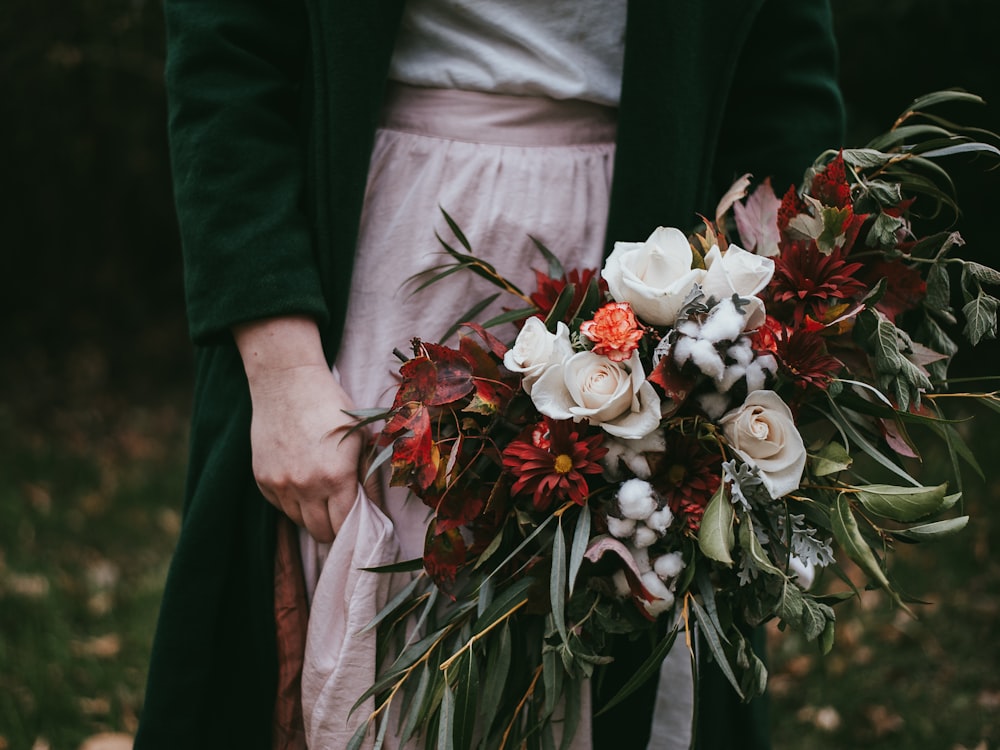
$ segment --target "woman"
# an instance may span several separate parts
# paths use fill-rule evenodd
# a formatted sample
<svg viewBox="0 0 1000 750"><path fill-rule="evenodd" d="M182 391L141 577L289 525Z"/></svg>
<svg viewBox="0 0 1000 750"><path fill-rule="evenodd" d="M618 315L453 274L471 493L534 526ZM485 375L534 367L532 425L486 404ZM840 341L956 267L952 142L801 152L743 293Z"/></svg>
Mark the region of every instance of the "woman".
<svg viewBox="0 0 1000 750"><path fill-rule="evenodd" d="M384 167L379 162L369 175L375 129L385 105L387 73L406 79L398 57L423 19L440 11L465 21L495 12L496 3L411 3L401 35L402 0L369 0L346 9L318 0L297 6L265 0L167 0L171 155L184 244L189 324L197 347L195 403L184 523L165 591L137 747L270 747L276 694L296 689L285 680L298 648L275 635L275 541L280 509L321 543L333 538L355 499L360 438L341 439L351 396L330 373L331 362L342 362L345 332L361 321L345 318L362 279L352 277L359 237L364 245L386 221L366 192ZM749 171L770 176L780 188L798 179L818 151L840 143L842 111L835 80L835 52L826 0L628 0L618 102L617 106L613 173L600 252L616 240L642 240L656 225L692 226L698 213L708 213L734 176ZM706 670L700 705L700 745L715 748L767 746L760 714L736 705L735 696ZM608 723L619 747L645 747L652 692ZM597 0L585 11L582 3L552 4L600 27L617 6ZM541 86L503 95L559 95ZM644 727L623 742L622 726ZM603 747L604 728L596 723L595 747ZM564 29L557 16L547 28L557 36ZM536 65L546 68L546 49L538 49ZM461 219L465 206L445 206ZM510 3L527 11L540 3ZM282 623L296 613L278 609ZM621 653L619 665L637 657Z"/></svg>

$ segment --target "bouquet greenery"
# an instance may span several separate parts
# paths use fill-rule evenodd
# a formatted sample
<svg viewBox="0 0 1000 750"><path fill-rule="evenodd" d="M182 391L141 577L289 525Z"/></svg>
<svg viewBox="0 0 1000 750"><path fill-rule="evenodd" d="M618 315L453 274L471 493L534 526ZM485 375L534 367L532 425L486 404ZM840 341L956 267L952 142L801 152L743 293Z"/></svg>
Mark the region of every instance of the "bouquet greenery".
<svg viewBox="0 0 1000 750"><path fill-rule="evenodd" d="M514 306L490 321L474 322L497 294L470 309L457 348L415 339L392 408L359 414L365 424L384 419L373 469L391 462L392 484L405 486L431 509L423 558L383 569L415 573L369 626L379 631L380 675L357 704L374 695L376 710L353 739L357 747L372 726L383 737L394 705L403 744L417 737L429 748L555 747L568 745L581 719L581 691L613 658L612 642L645 639L650 657L602 709L621 701L654 672L677 639L701 639L738 694L748 699L765 690L767 673L739 627L775 620L831 648L837 601L858 593L836 562L848 557L902 608L908 605L891 581L887 560L896 544L930 541L964 528L959 490L913 478L906 461L919 455L910 434L917 425L940 437L952 458L957 489L961 461L978 470L974 457L943 410L944 400L963 395L1000 410L997 393L952 393L946 370L956 350L952 283L960 285L962 336L971 345L996 334L998 301L986 288L1000 284L1000 272L956 256L963 243L955 231L924 232L922 228L957 208L952 184L938 159L960 153L999 157L992 134L963 128L925 111L937 104L979 100L970 94L948 90L915 101L888 133L860 148L821 153L799 188L777 197L766 180L749 192L749 176L737 182L696 234L660 227L644 242L618 242L602 269L563 269L552 251L538 246L547 266L528 295L475 255L456 223L448 219L459 247L441 241L449 258L425 283L461 270L492 281ZM842 591L812 590L813 579L824 568L841 576ZM509 343L490 331L513 323L517 333Z"/></svg>

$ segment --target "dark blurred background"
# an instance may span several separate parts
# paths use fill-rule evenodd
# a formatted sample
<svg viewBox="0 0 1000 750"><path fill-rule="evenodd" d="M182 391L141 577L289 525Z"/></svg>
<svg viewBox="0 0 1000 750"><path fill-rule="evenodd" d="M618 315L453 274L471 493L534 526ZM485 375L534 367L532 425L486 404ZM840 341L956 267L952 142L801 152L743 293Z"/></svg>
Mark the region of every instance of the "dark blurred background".
<svg viewBox="0 0 1000 750"><path fill-rule="evenodd" d="M0 345L0 748L127 748L141 707L146 661L162 583L179 519L191 370L182 295L182 272L168 167L162 75L164 49L161 5L147 0L4 0L0 5ZM822 661L811 646L776 641L772 687L777 748L879 747L990 750L1000 739L1000 653L994 629L1000 615L1000 568L991 554L998 541L1000 488L986 454L987 477L967 488L974 520L968 534L903 574L946 604L916 625L867 600L841 609L837 651ZM961 107L948 112L956 120L1000 132L1000 2L991 0L832 0L842 53L841 80L848 107L848 145L858 146L885 130L914 98L940 88L961 87L986 97L990 107ZM994 220L1000 195L1000 171L984 172L982 164L956 158L951 165L964 215L956 225L967 239L967 255L992 265L999 264ZM958 358L952 375L1000 371L999 344L988 342ZM972 440L987 454L997 447L1000 431L977 428Z"/></svg>

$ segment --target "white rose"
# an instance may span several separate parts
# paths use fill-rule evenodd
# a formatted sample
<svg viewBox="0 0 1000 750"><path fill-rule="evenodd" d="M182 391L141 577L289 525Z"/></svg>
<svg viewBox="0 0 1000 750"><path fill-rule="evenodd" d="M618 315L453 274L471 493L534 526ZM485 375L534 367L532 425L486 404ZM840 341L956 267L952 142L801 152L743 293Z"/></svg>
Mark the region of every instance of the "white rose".
<svg viewBox="0 0 1000 750"><path fill-rule="evenodd" d="M659 227L644 243L616 243L601 272L615 301L630 303L636 315L645 323L660 326L674 325L684 300L694 284L700 282L705 273L702 269L692 269L693 253L685 236L679 229Z"/></svg>
<svg viewBox="0 0 1000 750"><path fill-rule="evenodd" d="M504 365L508 370L523 375L522 383L524 390L530 394L534 383L547 367L560 362L573 353L568 327L562 322L558 322L556 334L549 332L542 320L536 317L531 317L525 323L518 334L513 347L504 354Z"/></svg>
<svg viewBox="0 0 1000 750"><path fill-rule="evenodd" d="M735 294L747 298L757 295L770 281L774 272L774 263L772 259L749 252L735 245L730 245L724 255L715 244L704 258L707 270L701 283L703 291L707 297L714 297L718 301L730 298Z"/></svg>
<svg viewBox="0 0 1000 750"><path fill-rule="evenodd" d="M733 451L748 464L757 468L764 485L773 499L777 499L798 488L806 460L806 454L803 441L795 425L789 408L775 392L768 390L759 390L749 393L743 405L724 415L719 423Z"/></svg>
<svg viewBox="0 0 1000 750"><path fill-rule="evenodd" d="M634 351L629 361L618 363L589 351L576 354L546 369L532 387L531 398L539 412L554 419L588 420L594 425L617 437L636 439L644 437L657 428L660 421L660 403L654 388L646 380L638 353Z"/></svg>

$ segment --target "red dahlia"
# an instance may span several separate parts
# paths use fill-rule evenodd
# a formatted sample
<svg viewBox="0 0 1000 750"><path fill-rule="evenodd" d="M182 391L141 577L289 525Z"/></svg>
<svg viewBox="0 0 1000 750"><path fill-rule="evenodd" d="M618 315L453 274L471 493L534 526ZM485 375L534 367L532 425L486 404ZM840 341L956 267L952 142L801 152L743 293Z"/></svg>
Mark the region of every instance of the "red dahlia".
<svg viewBox="0 0 1000 750"><path fill-rule="evenodd" d="M663 461L654 477L650 480L659 494L664 498L674 515L680 519L690 533L697 534L705 509L720 483L720 457L718 453L706 449L700 440L669 431Z"/></svg>
<svg viewBox="0 0 1000 750"><path fill-rule="evenodd" d="M799 327L807 314L812 313L815 318L822 319L822 309L831 301L851 298L864 290L866 285L853 277L863 266L859 263L847 263L840 248L825 254L813 243L791 243L776 257L774 274L767 290L773 301L792 305L794 324Z"/></svg>
<svg viewBox="0 0 1000 750"><path fill-rule="evenodd" d="M531 428L521 437L511 442L503 451L503 465L516 479L511 490L514 495L531 495L534 508L543 512L555 501L570 500L581 505L585 504L589 489L584 474L599 474L603 470L598 462L608 451L601 444L604 436L600 433L582 438L584 426L568 420L553 420L545 417L543 422Z"/></svg>

